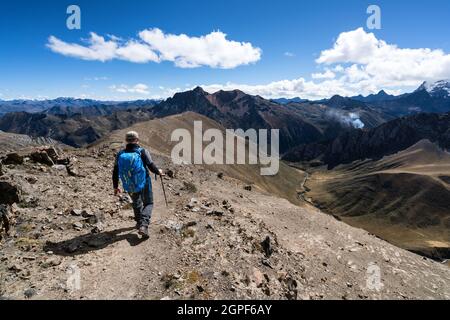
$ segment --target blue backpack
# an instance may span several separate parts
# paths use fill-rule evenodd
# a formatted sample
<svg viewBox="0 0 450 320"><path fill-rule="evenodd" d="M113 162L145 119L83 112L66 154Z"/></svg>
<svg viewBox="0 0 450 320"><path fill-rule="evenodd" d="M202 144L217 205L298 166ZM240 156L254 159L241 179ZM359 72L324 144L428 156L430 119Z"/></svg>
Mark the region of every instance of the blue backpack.
<svg viewBox="0 0 450 320"><path fill-rule="evenodd" d="M131 193L136 193L142 191L145 187L147 172L144 166L141 153L143 149L139 148L131 152L123 151L119 153L118 158L118 164L119 176L122 182L123 187L126 192Z"/></svg>

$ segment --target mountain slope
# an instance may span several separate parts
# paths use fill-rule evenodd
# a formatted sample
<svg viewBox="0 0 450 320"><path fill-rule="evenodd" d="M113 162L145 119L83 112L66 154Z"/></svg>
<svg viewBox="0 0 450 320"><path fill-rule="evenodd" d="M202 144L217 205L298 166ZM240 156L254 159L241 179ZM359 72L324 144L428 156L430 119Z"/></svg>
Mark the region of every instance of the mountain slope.
<svg viewBox="0 0 450 320"><path fill-rule="evenodd" d="M0 119L0 130L15 133L29 135L35 137L42 137L51 138L72 146L77 147L84 146L97 140L106 134L114 130L127 127L137 122L147 120L153 118L148 109L135 109L133 110L118 111L111 114L99 116L85 116L78 113L69 116L49 113L28 113L24 112L12 113L8 113Z"/></svg>
<svg viewBox="0 0 450 320"><path fill-rule="evenodd" d="M319 130L309 123L299 115L287 109L280 105L260 97L248 95L238 90L232 91L220 91L213 94L208 94L199 87L191 91L175 94L173 98L170 98L154 107L154 112L155 116L160 117L182 113L188 111L199 113L212 119L222 124L225 128L234 129L240 128L244 130L251 129L280 129L280 152L284 152L299 143L311 142L321 138Z"/></svg>
<svg viewBox="0 0 450 320"><path fill-rule="evenodd" d="M334 139L327 142L301 146L295 149L289 154L285 156L285 160L296 161L308 161L317 158L319 158L330 167L334 167L340 164L350 163L355 160L372 159L379 159L384 156L398 152L413 145L423 139L427 139L438 144L443 148L450 149L450 113L445 114L418 114L407 117L399 118L369 130L356 130L344 132Z"/></svg>
<svg viewBox="0 0 450 320"><path fill-rule="evenodd" d="M220 91L210 95L199 87L191 91L175 94L173 98L168 99L153 108L154 116L161 117L177 114L188 111L199 113L218 122L227 128L234 129L240 128L246 130L250 128L259 129L280 129L280 152L283 153L300 144L324 140L336 136L338 132L349 130L353 128L353 123L341 120L351 116L359 117L360 112L369 127L378 125L387 120L379 112L372 110L362 103L354 101L354 105L350 105L337 111L318 105L312 105L308 103L291 103L283 105L255 96L248 95L239 90L231 91Z"/></svg>
<svg viewBox="0 0 450 320"><path fill-rule="evenodd" d="M307 194L317 206L326 212L339 216L344 221L352 225L363 228L398 246L437 258L450 258L450 153L444 151L428 140L423 140L403 151L383 158L377 161L364 161L338 167L332 170L315 169L306 187L310 190Z"/></svg>
<svg viewBox="0 0 450 320"><path fill-rule="evenodd" d="M193 126L195 121L202 121L203 127L203 131L210 129L217 129L225 133L225 128L216 122L204 116L191 112L184 113L159 119L138 123L127 129L115 131L106 137L94 143L90 148L95 148L98 146L121 146L126 132L132 130L139 132L141 142L150 147L152 151L170 157L172 149L178 142L170 142L171 134L175 129L185 129L189 131L193 137L194 131ZM297 194L300 183L304 178L304 173L288 166L281 161L279 173L275 176L262 176L260 172L261 165L215 165L207 166L209 170L213 170L218 173L223 173L227 176L244 181L258 190L285 198L296 204L301 204ZM224 145L224 150L219 152L222 159L225 159L225 154L234 151L230 150L226 150ZM247 144L247 153L249 149ZM204 146L208 145L204 142Z"/></svg>
<svg viewBox="0 0 450 320"><path fill-rule="evenodd" d="M219 179L215 173L202 166L173 166L168 158L154 153L157 165L174 172L174 178L164 179L170 207L165 208L159 180L153 182L155 207L148 241L142 241L133 229L132 212L126 197L116 198L112 195L110 178L116 146L99 145L87 150L75 150L63 156L69 157L81 174L71 177L57 168L44 168L28 162L7 168L6 178L23 188L25 200L12 208L14 221L12 232L0 245L1 262L0 267L0 297L12 299L189 299L450 299L450 268L393 246L360 229L356 229L334 219L309 206L298 207L283 199L253 191L244 190L245 184L235 179ZM377 266L383 271L380 281L368 285L367 275ZM196 185L196 190L186 189L186 183ZM75 277L81 275L79 289Z"/></svg>
<svg viewBox="0 0 450 320"><path fill-rule="evenodd" d="M0 152L6 153L9 152L22 150L31 147L35 147L43 145L62 146L62 144L50 138L37 137L33 137L25 135L16 134L0 131Z"/></svg>

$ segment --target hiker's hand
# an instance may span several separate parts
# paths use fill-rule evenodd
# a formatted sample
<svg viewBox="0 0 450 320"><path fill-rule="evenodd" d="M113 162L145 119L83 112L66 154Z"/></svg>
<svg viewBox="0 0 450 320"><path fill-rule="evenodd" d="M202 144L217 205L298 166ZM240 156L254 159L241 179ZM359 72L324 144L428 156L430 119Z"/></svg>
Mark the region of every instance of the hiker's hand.
<svg viewBox="0 0 450 320"><path fill-rule="evenodd" d="M118 188L116 189L114 189L114 196L118 196L121 192L122 191Z"/></svg>
<svg viewBox="0 0 450 320"><path fill-rule="evenodd" d="M159 169L159 175L161 176L165 176L165 174L162 169Z"/></svg>

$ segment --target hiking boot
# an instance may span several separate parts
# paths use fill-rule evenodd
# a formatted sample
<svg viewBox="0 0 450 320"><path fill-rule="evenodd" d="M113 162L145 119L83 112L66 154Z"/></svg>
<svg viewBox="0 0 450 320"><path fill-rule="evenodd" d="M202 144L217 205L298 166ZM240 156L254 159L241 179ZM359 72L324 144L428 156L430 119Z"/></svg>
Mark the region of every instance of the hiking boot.
<svg viewBox="0 0 450 320"><path fill-rule="evenodd" d="M149 234L148 227L142 226L139 229L139 233L143 238L147 239L149 238Z"/></svg>

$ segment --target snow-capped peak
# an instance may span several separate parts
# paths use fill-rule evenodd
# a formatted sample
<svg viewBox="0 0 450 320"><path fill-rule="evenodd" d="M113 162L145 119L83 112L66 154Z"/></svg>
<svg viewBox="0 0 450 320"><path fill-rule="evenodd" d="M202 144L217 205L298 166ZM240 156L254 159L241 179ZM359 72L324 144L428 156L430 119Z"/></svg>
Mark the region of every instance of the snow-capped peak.
<svg viewBox="0 0 450 320"><path fill-rule="evenodd" d="M418 91L425 90L432 96L449 97L450 97L450 80L439 80L441 81L433 82L435 83L425 81L418 89Z"/></svg>

